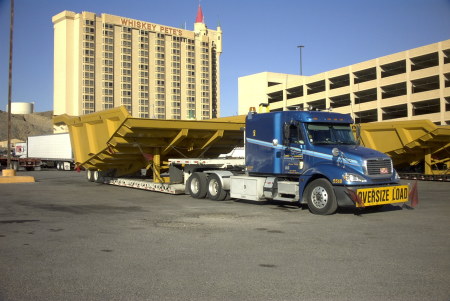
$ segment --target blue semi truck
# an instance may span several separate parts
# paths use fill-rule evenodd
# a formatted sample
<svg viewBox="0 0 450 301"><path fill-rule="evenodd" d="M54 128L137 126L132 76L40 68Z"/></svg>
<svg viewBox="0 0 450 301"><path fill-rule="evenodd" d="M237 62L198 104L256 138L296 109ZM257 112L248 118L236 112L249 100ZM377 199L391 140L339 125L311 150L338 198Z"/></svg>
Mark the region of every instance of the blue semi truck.
<svg viewBox="0 0 450 301"><path fill-rule="evenodd" d="M219 164L210 167L207 160L203 166L186 163L183 166L186 178L186 192L196 198L207 197L214 200L221 200L229 197L257 201L274 200L292 202L307 205L312 213L322 215L334 214L338 207L367 207L378 208L386 204L408 202L409 185L399 185L400 179L394 168L390 157L378 151L360 146L352 132L353 121L349 115L322 111L284 111L259 114L253 111L249 113L246 119L245 138L245 158L243 164ZM171 164L177 164L175 159Z"/></svg>

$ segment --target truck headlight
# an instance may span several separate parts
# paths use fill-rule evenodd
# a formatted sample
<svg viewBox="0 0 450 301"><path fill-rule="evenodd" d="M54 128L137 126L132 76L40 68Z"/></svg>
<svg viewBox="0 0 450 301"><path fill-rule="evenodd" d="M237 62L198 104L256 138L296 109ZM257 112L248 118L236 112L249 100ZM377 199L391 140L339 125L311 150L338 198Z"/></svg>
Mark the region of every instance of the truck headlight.
<svg viewBox="0 0 450 301"><path fill-rule="evenodd" d="M359 183L367 182L367 180L361 176L356 174L350 173L344 173L342 176L342 177L344 180L344 181L352 183L353 182L361 182Z"/></svg>

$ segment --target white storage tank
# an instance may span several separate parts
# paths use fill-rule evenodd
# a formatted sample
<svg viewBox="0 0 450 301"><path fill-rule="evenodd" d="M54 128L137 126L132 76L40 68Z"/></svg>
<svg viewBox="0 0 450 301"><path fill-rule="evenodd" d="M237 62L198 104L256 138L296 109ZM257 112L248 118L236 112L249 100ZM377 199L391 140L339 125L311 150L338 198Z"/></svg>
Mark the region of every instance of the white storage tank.
<svg viewBox="0 0 450 301"><path fill-rule="evenodd" d="M14 102L12 103L11 104L11 114L32 114L34 111L34 103L22 102ZM8 106L7 104L6 111L8 111Z"/></svg>

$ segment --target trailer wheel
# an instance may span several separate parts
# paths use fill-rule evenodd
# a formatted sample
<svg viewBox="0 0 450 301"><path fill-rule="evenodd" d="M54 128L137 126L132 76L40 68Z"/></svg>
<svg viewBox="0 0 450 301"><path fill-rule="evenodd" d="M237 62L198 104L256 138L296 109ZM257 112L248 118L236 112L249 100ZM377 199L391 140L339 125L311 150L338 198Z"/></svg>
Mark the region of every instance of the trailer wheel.
<svg viewBox="0 0 450 301"><path fill-rule="evenodd" d="M207 197L212 200L221 201L225 200L229 194L228 193L228 192L223 189L222 184L220 177L216 174L210 174L208 178L207 191Z"/></svg>
<svg viewBox="0 0 450 301"><path fill-rule="evenodd" d="M86 172L87 178L88 181L93 182L94 180L94 179L93 175L94 171L88 169Z"/></svg>
<svg viewBox="0 0 450 301"><path fill-rule="evenodd" d="M97 171L93 171L93 181L96 183L104 183L105 179L105 172L103 171L95 170Z"/></svg>
<svg viewBox="0 0 450 301"><path fill-rule="evenodd" d="M329 215L335 213L338 207L335 195L331 183L325 179L321 178L313 181L309 184L305 190L305 194L309 209L312 213L320 215Z"/></svg>
<svg viewBox="0 0 450 301"><path fill-rule="evenodd" d="M59 162L57 162L56 166L57 170L61 170L61 163Z"/></svg>
<svg viewBox="0 0 450 301"><path fill-rule="evenodd" d="M188 178L187 183L187 190L190 195L194 198L205 198L205 197L207 193L207 175L201 172L195 172Z"/></svg>

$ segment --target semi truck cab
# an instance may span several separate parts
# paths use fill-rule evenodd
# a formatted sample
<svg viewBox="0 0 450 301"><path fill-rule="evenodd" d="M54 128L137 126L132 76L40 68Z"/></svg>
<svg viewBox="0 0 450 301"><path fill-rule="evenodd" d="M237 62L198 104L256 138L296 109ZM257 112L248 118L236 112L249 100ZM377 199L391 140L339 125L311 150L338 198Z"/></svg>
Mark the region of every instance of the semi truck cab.
<svg viewBox="0 0 450 301"><path fill-rule="evenodd" d="M259 114L250 111L246 120L245 159L246 171L250 177L267 177L271 179L263 185L265 198L296 201L307 205L312 212L318 214L332 214L341 206L375 206L379 207L385 204L404 202L408 201L408 186L399 184L399 179L389 156L378 151L360 146L353 136L351 127L353 120L349 115L322 111L285 111Z"/></svg>

